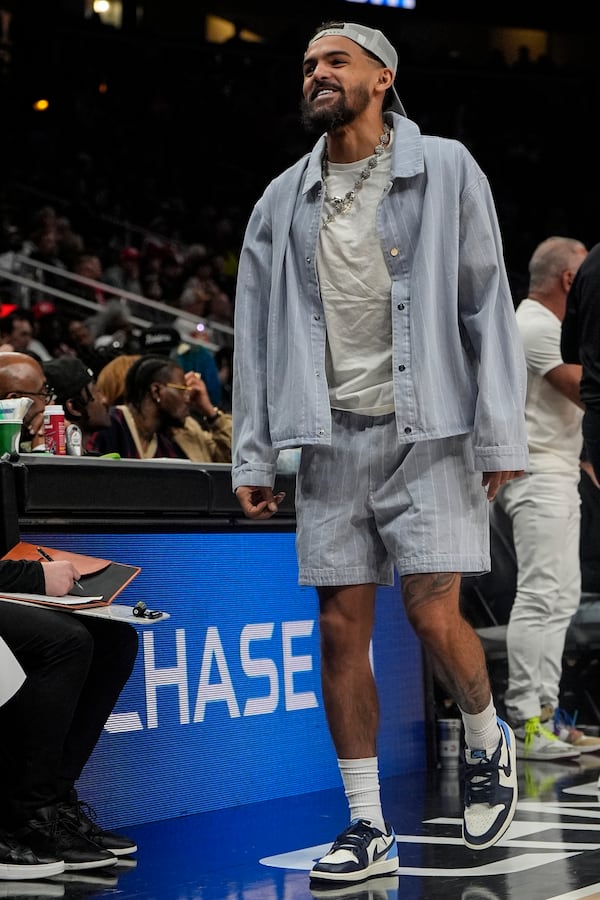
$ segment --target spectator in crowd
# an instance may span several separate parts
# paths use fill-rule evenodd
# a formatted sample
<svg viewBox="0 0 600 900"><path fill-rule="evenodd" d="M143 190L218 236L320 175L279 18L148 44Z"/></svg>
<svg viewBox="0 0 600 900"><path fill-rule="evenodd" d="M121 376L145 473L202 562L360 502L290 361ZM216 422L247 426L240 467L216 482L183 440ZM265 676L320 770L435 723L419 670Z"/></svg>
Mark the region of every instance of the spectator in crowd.
<svg viewBox="0 0 600 900"><path fill-rule="evenodd" d="M107 303L107 294L98 283L101 281L103 272L102 263L100 257L97 253L84 250L73 260L72 273L79 278L95 282L97 284L89 284L84 281L72 280L69 292L90 302L101 306Z"/></svg>
<svg viewBox="0 0 600 900"><path fill-rule="evenodd" d="M128 368L125 380L125 403L111 408L111 426L93 435L89 447L100 453L117 452L121 457L146 459L161 457L187 459L199 462L231 462L231 416L215 407L199 374L194 372L185 373L177 363L164 356L142 356ZM190 413L193 408L202 418L202 424Z"/></svg>
<svg viewBox="0 0 600 900"><path fill-rule="evenodd" d="M141 251L141 270L140 277L145 297L176 306L182 287L182 276L183 268L181 255L175 245L168 242L148 237L143 243Z"/></svg>
<svg viewBox="0 0 600 900"><path fill-rule="evenodd" d="M0 399L23 397L31 398L32 403L23 419L20 443L20 451L25 452L45 450L44 414L45 408L52 398L52 394L49 388L40 362L27 354L14 352L0 352Z"/></svg>
<svg viewBox="0 0 600 900"><path fill-rule="evenodd" d="M102 275L103 282L120 290L143 297L144 291L141 276L141 254L137 248L130 246L122 248L119 253L117 262L105 269ZM118 301L126 317L135 316L148 321L153 321L156 312L150 307L129 297L125 298L118 295ZM113 301L117 300L116 296Z"/></svg>
<svg viewBox="0 0 600 900"><path fill-rule="evenodd" d="M153 325L142 332L139 341L140 352L144 354L163 355L175 360L185 372L198 372L201 376L213 404L220 407L222 402L222 387L218 369L214 355L208 348L196 343L189 343L183 340L178 329L172 326L164 325Z"/></svg>
<svg viewBox="0 0 600 900"><path fill-rule="evenodd" d="M125 381L127 373L130 367L136 360L140 358L140 354L128 354L122 353L111 360L103 367L98 376L96 384L103 397L108 408L125 403Z"/></svg>
<svg viewBox="0 0 600 900"><path fill-rule="evenodd" d="M582 375L579 396L585 408L582 426L585 445L585 458L593 468L597 480L600 481L600 318L599 309L600 287L600 243L594 245L575 275L567 299L567 306L561 334L561 350L565 363L581 365Z"/></svg>
<svg viewBox="0 0 600 900"><path fill-rule="evenodd" d="M29 310L21 309L16 309L0 319L0 343L6 349L11 349L17 352L27 353L34 356L40 361L51 358L46 346L35 337L35 322L33 314Z"/></svg>
<svg viewBox="0 0 600 900"><path fill-rule="evenodd" d="M174 360L180 365L184 372L199 372L207 389L212 403L216 406L220 406L223 400L223 389L215 357L212 351L198 343L189 343L182 341L173 355Z"/></svg>
<svg viewBox="0 0 600 900"><path fill-rule="evenodd" d="M529 469L522 477L500 487L496 501L511 519L517 562L517 586L507 628L508 684L504 699L507 715L515 733L518 757L531 760L570 759L584 752L600 750L600 739L586 736L570 722L558 703L566 632L581 598L580 535L580 459L582 447L580 388L581 365L563 363L560 350L561 326L564 317L568 290L588 251L584 244L570 237L552 236L539 244L530 258L528 296L519 303L516 314L527 365L527 392L525 410L529 449Z"/></svg>
<svg viewBox="0 0 600 900"><path fill-rule="evenodd" d="M120 856L133 854L138 848L132 839L103 829L96 821L94 811L77 797L76 784L133 669L138 649L138 636L131 624L95 617L86 617L29 604L0 601L0 634L27 676L18 691L0 707L0 879L42 878L63 871L113 866ZM0 585L3 590L61 596L67 594L80 574L73 562L62 561L0 560Z"/></svg>
<svg viewBox="0 0 600 900"><path fill-rule="evenodd" d="M218 271L214 257L204 245L194 245L188 249L184 262L183 271L184 277L183 286L178 303L181 309L193 315L211 322L233 326L233 305L231 300L220 283Z"/></svg>
<svg viewBox="0 0 600 900"><path fill-rule="evenodd" d="M105 269L102 275L102 281L116 288L136 294L142 295L142 285L140 279L140 252L136 247L128 246L120 250L118 257L118 261Z"/></svg>
<svg viewBox="0 0 600 900"><path fill-rule="evenodd" d="M79 255L85 251L85 242L82 235L75 231L70 220L67 216L56 216L55 226L57 234L58 256L64 263L68 269L72 269Z"/></svg>
<svg viewBox="0 0 600 900"><path fill-rule="evenodd" d="M353 23L325 23L312 35L303 59L303 122L319 139L311 150L269 184L255 206L245 233L237 279L233 401L234 435L233 486L245 514L260 521L274 515L284 495L272 493L278 456L282 448L302 447L296 494L297 538L300 582L318 591L322 681L325 709L348 802L350 823L311 869L310 880L332 886L398 871L398 843L382 811L377 752L378 698L369 654L378 584L391 584L399 571L405 612L428 655L435 675L459 706L465 735L463 841L473 851L496 845L513 820L518 791L512 728L497 715L481 643L460 612L461 574L489 570L489 505L500 485L522 474L528 459L523 410L526 374L494 204L487 178L463 144L424 134L406 115L393 85L399 56L382 32Z"/></svg>
<svg viewBox="0 0 600 900"><path fill-rule="evenodd" d="M61 273L67 273L67 267L59 255L58 233L55 224L42 226L31 235L31 239L24 248L23 256L27 257L30 262L21 264L20 269L20 274L38 283L40 288L27 288L27 296L23 303L33 310L37 304L52 298L53 295L45 291L45 287L69 292L70 283L69 278Z"/></svg>
<svg viewBox="0 0 600 900"><path fill-rule="evenodd" d="M65 337L67 345L74 353L97 376L105 364L120 351L110 346L96 347L94 334L86 318L80 315L68 317L65 328Z"/></svg>
<svg viewBox="0 0 600 900"><path fill-rule="evenodd" d="M48 385L53 394L53 401L63 407L66 424L75 424L80 428L82 435L82 448L84 452L88 449L88 445L93 434L109 426L111 421L106 401L96 382L94 374L79 358L66 356L54 359L42 364Z"/></svg>

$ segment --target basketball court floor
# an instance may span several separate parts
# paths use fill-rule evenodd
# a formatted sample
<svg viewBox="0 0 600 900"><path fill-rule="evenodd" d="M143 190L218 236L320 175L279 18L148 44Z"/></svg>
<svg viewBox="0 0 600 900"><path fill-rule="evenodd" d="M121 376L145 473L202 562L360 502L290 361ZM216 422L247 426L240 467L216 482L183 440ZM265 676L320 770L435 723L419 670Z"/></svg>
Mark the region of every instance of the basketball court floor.
<svg viewBox="0 0 600 900"><path fill-rule="evenodd" d="M462 780L459 768L444 768L382 781L384 808L396 831L401 867L397 877L379 879L347 889L310 890L308 873L314 859L323 854L348 819L342 788L119 829L138 841L138 854L113 868L66 874L38 882L0 882L0 898L112 898L118 900L376 900L556 900L600 900L600 806L598 790L600 754L582 754L577 760L558 763L519 763L520 799L514 822L500 844L482 853L470 852L461 843ZM265 778L269 777L266 757Z"/></svg>

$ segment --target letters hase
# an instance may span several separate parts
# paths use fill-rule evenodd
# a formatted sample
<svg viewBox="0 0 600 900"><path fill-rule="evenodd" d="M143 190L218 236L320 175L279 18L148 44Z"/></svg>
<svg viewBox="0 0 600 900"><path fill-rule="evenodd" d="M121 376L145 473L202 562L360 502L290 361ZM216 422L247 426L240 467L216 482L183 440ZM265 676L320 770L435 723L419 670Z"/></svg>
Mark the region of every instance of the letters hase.
<svg viewBox="0 0 600 900"><path fill-rule="evenodd" d="M306 639L316 636L315 620L281 622L277 630L275 622L247 624L240 631L238 658L228 663L219 628L209 625L205 633L192 722L204 722L208 703L226 703L230 718L270 714L277 710L282 697L285 712L316 708L320 704L314 690L298 691L296 676L314 671L314 659L318 657L318 644L307 644ZM155 644L166 631L143 631L144 677L146 696L146 728L157 728L159 724L159 687L175 687L178 695L180 724L190 724L189 671L185 628L176 628L175 633L175 664L167 667L156 666ZM144 728L139 713L112 713L106 724L106 730L112 733L138 731ZM247 678L260 680L261 694L246 699L240 708L230 667L241 671ZM309 654L301 653L297 643L302 639L311 650ZM266 641L271 644L271 655L267 653ZM278 643L277 649L272 644L275 639ZM281 672L276 660L280 660Z"/></svg>

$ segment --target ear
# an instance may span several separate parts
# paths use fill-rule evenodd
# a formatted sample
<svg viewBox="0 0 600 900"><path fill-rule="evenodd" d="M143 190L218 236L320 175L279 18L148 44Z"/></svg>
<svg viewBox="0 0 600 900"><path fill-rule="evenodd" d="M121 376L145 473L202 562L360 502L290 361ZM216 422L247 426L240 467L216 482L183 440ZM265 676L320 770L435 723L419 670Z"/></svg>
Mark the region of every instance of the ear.
<svg viewBox="0 0 600 900"><path fill-rule="evenodd" d="M392 70L386 67L385 67L378 70L378 77L376 87L377 94L385 95L386 91L394 84L394 78Z"/></svg>
<svg viewBox="0 0 600 900"><path fill-rule="evenodd" d="M573 281L574 275L573 271L570 269L565 269L561 274L561 282L564 293L568 293L569 290Z"/></svg>
<svg viewBox="0 0 600 900"><path fill-rule="evenodd" d="M83 418L83 410L78 402L74 399L68 399L65 404L65 410L68 418L74 420Z"/></svg>

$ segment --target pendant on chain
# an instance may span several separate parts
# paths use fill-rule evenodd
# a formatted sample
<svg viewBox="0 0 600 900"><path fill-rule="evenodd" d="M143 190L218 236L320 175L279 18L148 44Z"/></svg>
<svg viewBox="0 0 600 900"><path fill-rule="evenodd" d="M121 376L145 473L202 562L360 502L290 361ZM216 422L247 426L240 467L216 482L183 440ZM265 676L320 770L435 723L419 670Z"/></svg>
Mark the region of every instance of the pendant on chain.
<svg viewBox="0 0 600 900"><path fill-rule="evenodd" d="M326 182L329 172L328 166L327 149L324 153L322 163L322 178L325 191L324 200L333 205L333 210L328 213L322 224L323 229L339 215L347 212L351 209L357 194L362 188L366 180L370 177L372 170L376 167L390 140L390 126L385 124L383 133L380 137L378 145L374 148L374 155L370 157L365 167L360 173L353 187L342 197L331 196L327 194Z"/></svg>

